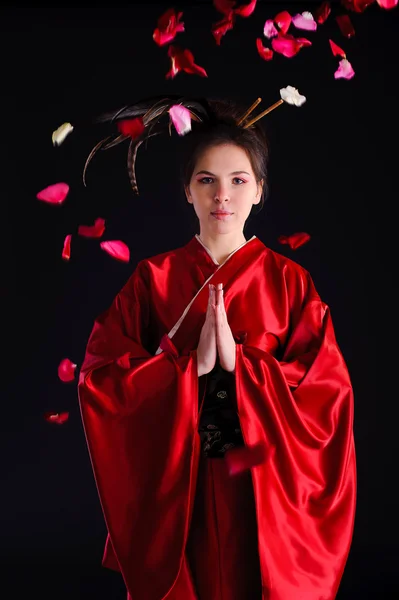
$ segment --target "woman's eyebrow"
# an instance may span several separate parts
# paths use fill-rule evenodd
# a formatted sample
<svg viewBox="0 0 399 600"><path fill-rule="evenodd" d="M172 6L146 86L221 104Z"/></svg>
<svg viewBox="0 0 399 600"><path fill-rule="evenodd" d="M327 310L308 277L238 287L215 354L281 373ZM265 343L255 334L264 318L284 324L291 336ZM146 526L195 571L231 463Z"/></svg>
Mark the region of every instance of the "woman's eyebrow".
<svg viewBox="0 0 399 600"><path fill-rule="evenodd" d="M196 175L203 174L211 175L212 176L216 176L216 175L209 171L206 170L202 170L198 172L197 171ZM236 175L242 173L246 173L244 174L250 175L249 173L243 170L237 170L239 171L234 171L229 174L232 175Z"/></svg>

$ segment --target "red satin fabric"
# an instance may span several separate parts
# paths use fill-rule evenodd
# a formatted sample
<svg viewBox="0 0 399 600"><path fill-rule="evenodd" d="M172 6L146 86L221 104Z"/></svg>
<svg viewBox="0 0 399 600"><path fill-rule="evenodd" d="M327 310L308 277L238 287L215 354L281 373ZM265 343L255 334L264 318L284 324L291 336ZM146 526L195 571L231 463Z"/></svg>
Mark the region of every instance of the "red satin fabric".
<svg viewBox="0 0 399 600"><path fill-rule="evenodd" d="M169 332L205 281L224 284L224 300L229 323L237 341L235 374L238 412L246 445L264 444L267 449L267 461L251 470L254 491L264 600L334 600L351 544L355 510L356 480L353 435L353 396L349 375L336 342L329 309L319 298L309 274L302 267L267 248L257 237L249 241L219 267L195 237L186 246L140 262L108 311L96 320L88 345L79 380L79 395L82 418L96 482L109 534L103 564L120 570L133 600L163 600L172 588L183 565L194 501L199 459L198 411L207 377L198 378L196 349L206 310L208 295L207 284L198 294L171 341L174 350L154 355L163 336Z"/></svg>

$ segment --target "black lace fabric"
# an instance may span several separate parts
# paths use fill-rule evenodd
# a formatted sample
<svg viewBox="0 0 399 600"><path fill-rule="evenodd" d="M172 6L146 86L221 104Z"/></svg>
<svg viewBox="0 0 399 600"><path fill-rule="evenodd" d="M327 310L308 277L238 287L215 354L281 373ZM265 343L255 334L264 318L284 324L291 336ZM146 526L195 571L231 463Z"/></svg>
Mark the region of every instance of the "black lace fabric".
<svg viewBox="0 0 399 600"><path fill-rule="evenodd" d="M212 371L208 374L207 381L207 388L205 394L198 431L200 436L202 450L205 456L209 458L224 458L225 452L234 447L243 446L244 444L237 412L235 393L235 379L234 374L226 372L217 363Z"/></svg>

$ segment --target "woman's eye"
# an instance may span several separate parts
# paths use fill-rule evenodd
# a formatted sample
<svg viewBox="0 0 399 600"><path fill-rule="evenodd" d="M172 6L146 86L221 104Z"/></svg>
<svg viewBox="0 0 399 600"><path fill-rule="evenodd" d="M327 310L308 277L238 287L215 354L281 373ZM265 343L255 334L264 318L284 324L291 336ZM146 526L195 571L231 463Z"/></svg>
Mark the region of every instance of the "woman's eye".
<svg viewBox="0 0 399 600"><path fill-rule="evenodd" d="M212 182L212 178L210 177L203 177L205 178L201 178L200 181L199 179L200 183L207 183L209 182L204 180L211 180Z"/></svg>
<svg viewBox="0 0 399 600"><path fill-rule="evenodd" d="M238 185L241 185L241 183L245 183L244 180L243 180L240 178L237 177L233 179L236 181L239 180L237 181L242 182Z"/></svg>

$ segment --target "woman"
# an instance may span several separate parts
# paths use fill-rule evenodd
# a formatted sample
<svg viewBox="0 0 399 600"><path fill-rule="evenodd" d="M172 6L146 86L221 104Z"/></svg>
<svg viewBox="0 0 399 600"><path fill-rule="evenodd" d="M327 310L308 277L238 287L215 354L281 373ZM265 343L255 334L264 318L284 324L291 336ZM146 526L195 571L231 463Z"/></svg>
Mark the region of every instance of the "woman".
<svg viewBox="0 0 399 600"><path fill-rule="evenodd" d="M267 187L267 144L259 123L251 124L232 103L203 101L193 109L193 130L185 138L184 190L199 220L199 233L184 246L141 261L109 309L94 322L79 380L80 406L91 460L108 532L103 565L121 571L131 600L293 600L332 600L336 595L350 547L355 511L355 459L353 439L353 396L349 376L335 339L329 308L319 298L308 271L269 249L255 236L246 241L243 227L254 206L261 204ZM264 459L236 477L229 475L227 454L240 448L248 452L257 447L264 448ZM151 101L118 113L123 118L149 114ZM170 98L153 106L160 107L170 106ZM134 166L128 170L135 186Z"/></svg>

